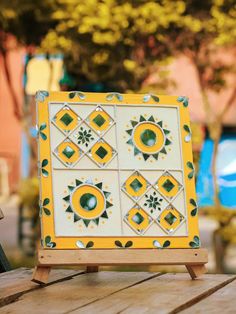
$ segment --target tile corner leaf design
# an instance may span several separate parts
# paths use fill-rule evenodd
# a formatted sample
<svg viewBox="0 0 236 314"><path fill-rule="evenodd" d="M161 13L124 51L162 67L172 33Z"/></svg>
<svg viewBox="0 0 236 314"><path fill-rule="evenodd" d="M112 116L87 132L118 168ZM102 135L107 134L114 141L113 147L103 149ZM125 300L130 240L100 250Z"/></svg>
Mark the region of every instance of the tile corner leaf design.
<svg viewBox="0 0 236 314"><path fill-rule="evenodd" d="M38 91L37 93L36 91L35 100L39 102L42 102L46 99L45 98L49 96L49 92L47 91Z"/></svg>
<svg viewBox="0 0 236 314"><path fill-rule="evenodd" d="M51 235L50 237L49 235L45 237L45 241L46 247L52 248L56 247L56 243L52 241L51 240Z"/></svg>
<svg viewBox="0 0 236 314"><path fill-rule="evenodd" d="M182 102L184 107L188 107L189 102L188 97L184 96L179 96L177 99L178 102Z"/></svg>
<svg viewBox="0 0 236 314"><path fill-rule="evenodd" d="M201 242L200 241L199 236L195 235L193 238L193 240L189 242L189 246L193 248L199 248L201 246Z"/></svg>

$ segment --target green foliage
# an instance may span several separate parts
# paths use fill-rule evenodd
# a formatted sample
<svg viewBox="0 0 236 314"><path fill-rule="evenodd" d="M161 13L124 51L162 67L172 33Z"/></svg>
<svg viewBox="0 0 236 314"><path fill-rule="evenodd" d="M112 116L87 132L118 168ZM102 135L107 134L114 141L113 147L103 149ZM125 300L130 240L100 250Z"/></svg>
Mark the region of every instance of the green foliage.
<svg viewBox="0 0 236 314"><path fill-rule="evenodd" d="M0 5L0 24L2 28L15 34L19 40L27 44L40 44L41 50L48 53L61 51L65 56L66 66L70 75L76 79L78 85L85 81L105 84L111 89L119 91L131 90L135 91L140 90L146 78L153 72L160 71L162 64L169 60L169 57L181 53L188 54L195 63L201 74L201 83L207 88L212 88L218 91L225 85L224 74L232 68L222 64L217 60L211 60L217 45L233 45L236 41L236 13L234 0L213 0L199 1L189 0L185 1L179 0L140 1L108 0L53 0L35 1L25 0L21 1L17 0L9 1L4 0Z"/></svg>

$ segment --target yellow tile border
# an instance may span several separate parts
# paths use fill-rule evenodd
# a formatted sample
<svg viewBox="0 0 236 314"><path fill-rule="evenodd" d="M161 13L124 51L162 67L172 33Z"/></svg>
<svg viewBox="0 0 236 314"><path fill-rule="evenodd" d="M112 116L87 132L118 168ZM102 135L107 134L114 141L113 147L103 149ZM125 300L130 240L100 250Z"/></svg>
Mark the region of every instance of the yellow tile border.
<svg viewBox="0 0 236 314"><path fill-rule="evenodd" d="M195 248L199 246L198 216L194 204L196 200L191 140L189 139L190 125L188 107L188 101L186 97L155 95L131 94L105 93L60 92L51 92L39 91L36 95L37 108L38 114L39 142L39 157L40 187L40 193L42 236L42 245L47 248L66 249L75 249L77 240L81 242L81 247L93 249L101 249L123 247L128 247L132 249L139 248L158 248L162 247L177 248ZM50 140L49 127L50 123L49 114L49 103L61 103L59 102L78 103L95 103L117 105L143 106L148 105L175 107L179 107L179 119L181 132L184 182L187 209L188 229L188 236L174 236L152 237L141 236L133 237L56 237L54 230L54 218L52 183L52 172L50 148ZM44 206L48 211L49 215L44 212ZM46 136L40 136L42 132ZM160 101L157 102L157 96ZM118 241L121 244L117 245Z"/></svg>

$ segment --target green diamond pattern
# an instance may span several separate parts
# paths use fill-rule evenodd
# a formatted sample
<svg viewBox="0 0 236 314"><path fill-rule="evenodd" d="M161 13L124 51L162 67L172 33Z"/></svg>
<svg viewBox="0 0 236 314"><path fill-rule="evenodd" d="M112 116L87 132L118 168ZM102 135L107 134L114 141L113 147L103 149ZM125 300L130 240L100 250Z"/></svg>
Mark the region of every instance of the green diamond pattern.
<svg viewBox="0 0 236 314"><path fill-rule="evenodd" d="M144 221L144 217L138 212L132 217L132 219L135 223L139 225Z"/></svg>
<svg viewBox="0 0 236 314"><path fill-rule="evenodd" d="M106 120L101 116L103 115L98 114L93 120L97 126L101 127L105 122Z"/></svg>
<svg viewBox="0 0 236 314"><path fill-rule="evenodd" d="M173 189L175 185L168 179L163 183L162 187L169 193L172 189Z"/></svg>
<svg viewBox="0 0 236 314"><path fill-rule="evenodd" d="M68 126L73 120L73 118L67 113L65 113L60 119L64 125Z"/></svg>
<svg viewBox="0 0 236 314"><path fill-rule="evenodd" d="M66 146L64 150L61 152L69 159L73 156L75 152L70 146Z"/></svg>
<svg viewBox="0 0 236 314"><path fill-rule="evenodd" d="M177 219L175 215L173 215L170 211L164 218L169 225L175 224L174 223Z"/></svg>
<svg viewBox="0 0 236 314"><path fill-rule="evenodd" d="M95 153L102 159L106 156L108 152L107 152L106 148L105 150L102 146L100 146Z"/></svg>
<svg viewBox="0 0 236 314"><path fill-rule="evenodd" d="M136 192L138 192L143 185L141 183L136 177L130 184L131 188Z"/></svg>

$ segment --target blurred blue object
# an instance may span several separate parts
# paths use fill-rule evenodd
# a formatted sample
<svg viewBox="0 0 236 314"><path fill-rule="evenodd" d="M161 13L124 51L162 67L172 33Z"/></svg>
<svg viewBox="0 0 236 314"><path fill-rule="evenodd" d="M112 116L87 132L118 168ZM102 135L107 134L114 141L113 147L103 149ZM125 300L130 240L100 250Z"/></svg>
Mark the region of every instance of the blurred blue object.
<svg viewBox="0 0 236 314"><path fill-rule="evenodd" d="M25 133L22 133L22 139L21 156L21 174L22 178L27 178L29 175L29 169L30 157L30 153L27 138Z"/></svg>
<svg viewBox="0 0 236 314"><path fill-rule="evenodd" d="M38 133L37 129L35 128L37 127L30 127L30 135L34 138L36 138Z"/></svg>
<svg viewBox="0 0 236 314"><path fill-rule="evenodd" d="M219 148L217 158L217 174L219 187L220 191L219 195L220 199L222 205L231 209L236 209L236 135L223 135L219 144ZM213 182L211 168L213 149L213 141L210 139L206 139L204 143L200 158L199 171L196 189L197 189L198 201L199 207L208 206L214 205L213 198Z"/></svg>

